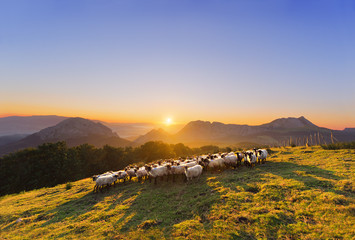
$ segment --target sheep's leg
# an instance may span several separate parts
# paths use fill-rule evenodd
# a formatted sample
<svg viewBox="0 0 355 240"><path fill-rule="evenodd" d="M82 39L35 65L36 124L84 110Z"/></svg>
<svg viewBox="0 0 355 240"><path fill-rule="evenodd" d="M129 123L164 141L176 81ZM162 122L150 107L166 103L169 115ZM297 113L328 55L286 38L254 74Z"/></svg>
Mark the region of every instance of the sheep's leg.
<svg viewBox="0 0 355 240"><path fill-rule="evenodd" d="M157 177L155 177L154 180L154 184L157 184Z"/></svg>

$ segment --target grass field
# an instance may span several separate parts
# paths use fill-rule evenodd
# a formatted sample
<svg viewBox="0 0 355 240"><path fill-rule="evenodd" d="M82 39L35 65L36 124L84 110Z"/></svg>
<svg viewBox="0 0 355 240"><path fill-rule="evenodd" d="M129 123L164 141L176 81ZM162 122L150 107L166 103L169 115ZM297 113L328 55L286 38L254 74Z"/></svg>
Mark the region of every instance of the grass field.
<svg viewBox="0 0 355 240"><path fill-rule="evenodd" d="M143 183L133 182L119 185L101 193L92 193L94 184L91 179L84 179L67 185L63 184L52 188L46 188L0 197L0 239L160 239L164 238L187 239L354 239L355 232L355 150L324 150L319 147L275 148L266 163L253 169L243 168L216 173L204 173L201 178L190 183L186 183L179 179L176 183L159 181L157 185L147 182Z"/></svg>

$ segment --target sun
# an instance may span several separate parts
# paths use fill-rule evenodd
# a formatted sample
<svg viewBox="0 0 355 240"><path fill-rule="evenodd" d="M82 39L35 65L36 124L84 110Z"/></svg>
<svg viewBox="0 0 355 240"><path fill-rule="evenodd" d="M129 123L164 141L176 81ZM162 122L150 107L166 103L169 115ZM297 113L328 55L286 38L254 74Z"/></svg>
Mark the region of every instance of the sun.
<svg viewBox="0 0 355 240"><path fill-rule="evenodd" d="M166 126L167 125L171 125L172 123L172 119L171 118L167 118L165 121Z"/></svg>

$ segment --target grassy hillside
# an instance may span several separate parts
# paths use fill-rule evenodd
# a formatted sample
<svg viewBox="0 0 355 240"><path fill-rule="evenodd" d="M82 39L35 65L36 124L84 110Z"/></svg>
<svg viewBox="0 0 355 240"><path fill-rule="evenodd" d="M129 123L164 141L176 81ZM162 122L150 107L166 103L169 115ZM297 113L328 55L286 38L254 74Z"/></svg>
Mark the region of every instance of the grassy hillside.
<svg viewBox="0 0 355 240"><path fill-rule="evenodd" d="M0 197L0 239L37 239L41 238L76 239L159 239L163 238L194 239L315 239L352 239L355 235L355 150L324 150L319 147L305 148L298 147L275 149L268 162L253 169L241 168L236 171L228 170L221 173L205 173L201 178L190 183L178 182L159 182L156 186L148 182L142 184L136 182L119 185L103 193L93 194L92 189L94 185L90 178L71 183L72 187L63 184L52 188L45 188L23 193ZM20 217L22 221L16 222Z"/></svg>

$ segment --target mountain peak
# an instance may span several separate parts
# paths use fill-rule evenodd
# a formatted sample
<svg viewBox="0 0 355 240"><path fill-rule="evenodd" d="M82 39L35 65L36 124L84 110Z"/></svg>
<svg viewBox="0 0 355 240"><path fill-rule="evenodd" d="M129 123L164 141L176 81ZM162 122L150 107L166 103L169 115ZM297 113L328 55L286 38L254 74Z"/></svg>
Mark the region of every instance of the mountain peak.
<svg viewBox="0 0 355 240"><path fill-rule="evenodd" d="M96 123L87 119L77 117L73 118L69 118L63 121L52 127L46 128L37 133L39 137L43 140L56 139L65 139L81 137L86 137L90 135L98 135L110 137L117 137L117 134L112 132L112 130L100 123Z"/></svg>
<svg viewBox="0 0 355 240"><path fill-rule="evenodd" d="M302 116L298 118L291 117L285 118L280 118L273 121L269 123L261 125L263 127L272 128L285 128L289 129L298 128L317 128L319 127L315 125L304 117L305 116Z"/></svg>

